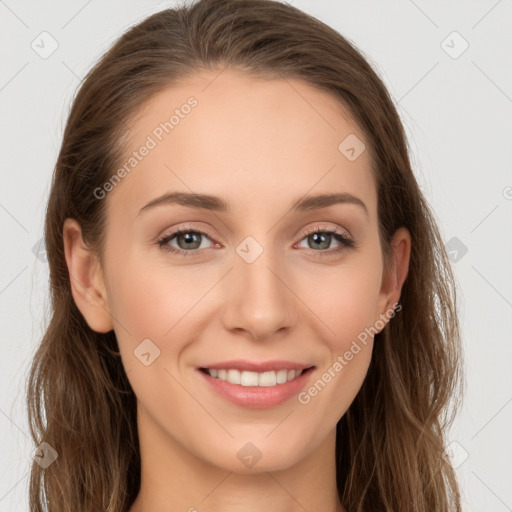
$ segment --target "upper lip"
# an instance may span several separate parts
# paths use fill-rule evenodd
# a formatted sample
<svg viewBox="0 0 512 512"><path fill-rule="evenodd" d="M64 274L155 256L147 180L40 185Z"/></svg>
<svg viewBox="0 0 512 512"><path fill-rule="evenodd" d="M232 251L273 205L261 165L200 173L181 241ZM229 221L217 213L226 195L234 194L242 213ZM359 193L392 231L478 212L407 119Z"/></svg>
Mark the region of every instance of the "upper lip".
<svg viewBox="0 0 512 512"><path fill-rule="evenodd" d="M313 366L313 365L283 360L259 361L239 360L230 360L217 363L210 364L200 367L202 368L215 369L237 369L241 371L251 371L260 373L270 371L275 371L283 369L292 370L292 369L301 370L307 369Z"/></svg>

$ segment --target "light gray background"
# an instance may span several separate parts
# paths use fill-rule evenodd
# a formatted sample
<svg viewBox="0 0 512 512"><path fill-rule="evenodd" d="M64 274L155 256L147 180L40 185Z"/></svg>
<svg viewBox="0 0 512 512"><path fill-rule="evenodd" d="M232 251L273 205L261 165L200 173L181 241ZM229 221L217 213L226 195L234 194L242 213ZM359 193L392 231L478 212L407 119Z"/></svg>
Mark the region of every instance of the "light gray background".
<svg viewBox="0 0 512 512"><path fill-rule="evenodd" d="M460 311L464 337L467 391L464 407L449 435L450 451L463 489L466 511L504 512L512 509L511 433L512 413L512 269L512 163L512 0L450 1L405 0L383 1L293 0L292 4L318 17L354 42L383 78L392 95L407 130L414 169L426 197L436 213L446 243L452 248L453 264L459 283ZM67 113L74 93L86 71L120 34L143 18L172 4L155 0L109 1L36 1L0 0L0 173L0 227L1 231L0 304L1 340L0 373L0 512L27 510L28 469L33 448L29 440L24 393L29 363L48 319L47 281L48 274L43 252L33 250L42 237L44 210ZM30 45L51 49L48 36L39 36L45 30L59 43L55 52L44 60ZM465 40L470 45L460 56Z"/></svg>

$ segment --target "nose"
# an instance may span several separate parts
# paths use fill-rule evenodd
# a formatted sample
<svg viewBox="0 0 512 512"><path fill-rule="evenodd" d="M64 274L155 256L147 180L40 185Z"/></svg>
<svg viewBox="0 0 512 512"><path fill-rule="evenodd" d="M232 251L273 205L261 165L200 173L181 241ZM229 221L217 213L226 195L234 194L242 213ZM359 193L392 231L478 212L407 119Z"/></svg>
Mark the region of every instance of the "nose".
<svg viewBox="0 0 512 512"><path fill-rule="evenodd" d="M255 261L249 263L237 255L234 260L234 267L223 283L226 300L223 312L223 323L225 328L232 332L245 332L256 340L264 340L293 328L297 320L297 300L290 285L290 274L271 257L265 250Z"/></svg>

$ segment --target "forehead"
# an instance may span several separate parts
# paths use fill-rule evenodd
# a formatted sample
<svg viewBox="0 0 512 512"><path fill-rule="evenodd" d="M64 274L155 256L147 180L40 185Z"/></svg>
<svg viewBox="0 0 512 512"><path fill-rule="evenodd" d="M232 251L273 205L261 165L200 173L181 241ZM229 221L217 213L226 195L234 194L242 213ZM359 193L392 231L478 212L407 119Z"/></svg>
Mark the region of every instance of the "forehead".
<svg viewBox="0 0 512 512"><path fill-rule="evenodd" d="M130 170L110 194L113 201L118 195L133 215L148 201L164 192L177 191L203 193L220 196L242 208L257 205L285 204L308 193L347 192L362 198L370 211L375 208L376 194L371 173L368 142L347 111L332 95L301 80L288 78L260 79L232 69L221 71L204 71L168 88L149 99L130 121L129 145L124 164L137 152L137 157L124 167ZM357 152L362 151L356 159L349 159L344 151L355 141Z"/></svg>

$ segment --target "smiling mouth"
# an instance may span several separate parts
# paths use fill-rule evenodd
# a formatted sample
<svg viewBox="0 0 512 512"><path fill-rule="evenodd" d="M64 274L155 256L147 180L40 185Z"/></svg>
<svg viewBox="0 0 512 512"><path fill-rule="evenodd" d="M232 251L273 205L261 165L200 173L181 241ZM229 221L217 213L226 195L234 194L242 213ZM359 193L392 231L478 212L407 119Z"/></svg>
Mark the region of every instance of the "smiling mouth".
<svg viewBox="0 0 512 512"><path fill-rule="evenodd" d="M285 369L262 372L246 371L242 371L228 368L224 369L219 369L199 368L200 371L215 379L227 382L231 384L239 385L249 387L272 387L281 385L294 380L300 376L316 368L312 366L305 369L289 370Z"/></svg>

